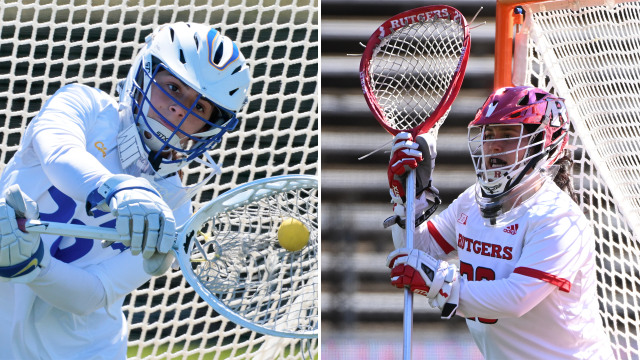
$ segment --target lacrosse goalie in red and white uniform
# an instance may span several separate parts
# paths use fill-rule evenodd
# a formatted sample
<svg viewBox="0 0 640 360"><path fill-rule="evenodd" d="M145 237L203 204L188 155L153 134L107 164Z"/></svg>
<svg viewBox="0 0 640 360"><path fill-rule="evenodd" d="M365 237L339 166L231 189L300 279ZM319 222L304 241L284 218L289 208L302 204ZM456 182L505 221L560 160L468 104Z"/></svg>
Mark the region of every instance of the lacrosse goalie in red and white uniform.
<svg viewBox="0 0 640 360"><path fill-rule="evenodd" d="M500 88L489 97L469 126L469 148L477 175L477 183L465 191L446 209L432 220L424 221L439 201L430 180L435 154L435 142L431 136L420 136L414 144L410 134L402 133L396 137L389 170L389 179L396 216L390 218L396 250L388 256L387 265L391 268L392 285L401 288L408 286L413 292L427 296L431 305L442 309L442 318L449 318L455 314L466 317L469 328L485 359L614 359L602 324L596 292L596 272L595 243L589 223L577 203L571 180L572 157L564 148L568 141L569 119L563 99L533 87ZM417 224L414 239L415 249L404 249L403 177L406 171L418 167ZM447 262L459 259L459 268Z"/></svg>

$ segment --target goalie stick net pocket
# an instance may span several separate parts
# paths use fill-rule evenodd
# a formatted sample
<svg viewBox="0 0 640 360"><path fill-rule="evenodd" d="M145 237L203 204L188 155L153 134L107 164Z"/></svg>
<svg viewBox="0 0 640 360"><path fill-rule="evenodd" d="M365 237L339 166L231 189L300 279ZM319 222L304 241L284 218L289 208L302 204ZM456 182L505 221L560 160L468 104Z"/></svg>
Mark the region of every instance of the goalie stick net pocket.
<svg viewBox="0 0 640 360"><path fill-rule="evenodd" d="M360 64L360 79L365 99L371 111L381 125L390 133L394 135L403 131L412 132L414 136L429 131L436 137L439 126L443 123L460 88L468 59L470 42L468 26L464 17L454 8L442 5L435 5L410 10L394 16L381 25L369 39Z"/></svg>
<svg viewBox="0 0 640 360"><path fill-rule="evenodd" d="M183 271L187 277L197 278L199 285L195 290L211 303L217 311L237 323L262 333L278 336L298 338L317 338L319 325L318 242L318 195L317 180L309 176L290 175L265 179L246 184L208 204L190 219L184 232L185 236L183 248L179 248L179 259ZM285 219L294 219L302 223L309 232L309 241L300 251L287 251L279 244L278 230Z"/></svg>
<svg viewBox="0 0 640 360"><path fill-rule="evenodd" d="M583 0L579 1L532 1L526 2L498 1L496 49L504 49L504 53L496 53L496 87L515 85L533 85L565 98L572 124L569 141L575 160L573 172L574 186L580 198L580 205L590 222L596 238L598 294L601 314L616 357L622 359L640 359L639 343L640 337L640 226L640 130L640 91L637 69L640 52L640 2L605 0ZM524 22L514 28L521 21L513 14L516 6L521 6L525 13ZM512 44L514 48L513 63L510 53Z"/></svg>

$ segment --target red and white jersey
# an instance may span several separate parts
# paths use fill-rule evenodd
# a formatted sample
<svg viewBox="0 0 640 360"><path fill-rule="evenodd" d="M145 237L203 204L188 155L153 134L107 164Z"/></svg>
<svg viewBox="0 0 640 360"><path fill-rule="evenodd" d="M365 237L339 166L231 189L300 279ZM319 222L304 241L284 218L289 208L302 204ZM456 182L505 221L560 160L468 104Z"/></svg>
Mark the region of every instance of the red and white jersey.
<svg viewBox="0 0 640 360"><path fill-rule="evenodd" d="M417 248L443 259L459 258L462 278L458 315L466 317L469 328L480 350L486 359L613 359L613 354L603 328L596 294L595 241L588 221L574 202L552 182L548 182L528 201L514 210L516 212L505 226L495 227L485 226L477 205L473 186L466 191L438 216L420 227L414 241Z"/></svg>

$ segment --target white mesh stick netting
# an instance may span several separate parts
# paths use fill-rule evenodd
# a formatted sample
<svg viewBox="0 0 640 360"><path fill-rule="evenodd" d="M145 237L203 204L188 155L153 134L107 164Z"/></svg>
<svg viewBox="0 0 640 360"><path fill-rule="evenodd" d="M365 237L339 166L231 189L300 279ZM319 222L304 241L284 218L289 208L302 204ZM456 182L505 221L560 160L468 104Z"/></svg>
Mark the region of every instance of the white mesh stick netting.
<svg viewBox="0 0 640 360"><path fill-rule="evenodd" d="M581 198L581 206L591 223L596 238L598 293L600 308L616 357L620 359L639 359L640 311L640 250L637 236L640 226L640 77L637 67L640 62L640 2L602 1L570 1L523 5L527 18L523 29L529 33L525 82L565 97L573 127L570 143L575 146L574 184Z"/></svg>
<svg viewBox="0 0 640 360"><path fill-rule="evenodd" d="M238 43L252 70L253 81L248 103L239 114L240 124L237 130L226 135L221 145L210 154L223 168L223 174L215 177L195 198L194 210L221 193L245 182L281 174L316 174L318 153L317 84L318 76L318 0L102 0L98 1L82 0L5 0L0 3L0 155L0 172L18 148L25 128L48 98L63 85L75 82L97 87L114 96L117 82L126 77L132 59L148 34L159 25L181 21L189 21L210 24ZM129 356L139 358L240 359L311 358L317 353L317 341L292 341L266 337L235 325L212 311L186 283L178 270L156 278L124 300L129 328ZM184 182L190 184L200 181L207 175L200 167L185 168Z"/></svg>
<svg viewBox="0 0 640 360"><path fill-rule="evenodd" d="M464 29L458 22L441 19L432 19L411 24L398 29L388 36L382 39L380 44L373 52L369 66L371 89L383 111L388 125L397 130L410 130L422 123L432 114L444 96L458 67L464 46ZM437 129L447 116L445 114L434 127L437 134Z"/></svg>
<svg viewBox="0 0 640 360"><path fill-rule="evenodd" d="M186 237L190 249L188 255L194 275L207 290L228 308L245 320L269 330L310 334L318 330L318 237L318 186L299 184L295 188L276 192L265 186L245 191L230 200L222 199L224 208L220 211L211 208L211 213L202 221L196 216L197 223L188 228L199 231ZM279 245L279 228L285 223L291 225L292 221L296 221L308 230L308 243L298 251L288 251ZM248 202L245 195L251 192L255 193ZM283 182L279 176L274 182ZM231 204L235 198L239 199Z"/></svg>

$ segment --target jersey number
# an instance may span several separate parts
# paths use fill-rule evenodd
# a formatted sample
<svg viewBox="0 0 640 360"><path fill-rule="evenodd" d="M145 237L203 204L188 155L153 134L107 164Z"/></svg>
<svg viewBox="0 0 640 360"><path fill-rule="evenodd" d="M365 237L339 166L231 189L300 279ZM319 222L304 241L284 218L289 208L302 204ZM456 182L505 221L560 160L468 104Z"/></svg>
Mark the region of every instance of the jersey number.
<svg viewBox="0 0 640 360"><path fill-rule="evenodd" d="M484 267L477 267L475 271L475 277L474 274L474 270L472 265L464 262L460 261L460 271L461 275L466 275L467 281L480 281L485 279L490 281L495 280L495 273L492 269ZM478 317L478 321L485 324L493 324L497 323L498 319L487 319ZM474 317L470 317L469 320L475 321L477 319Z"/></svg>

